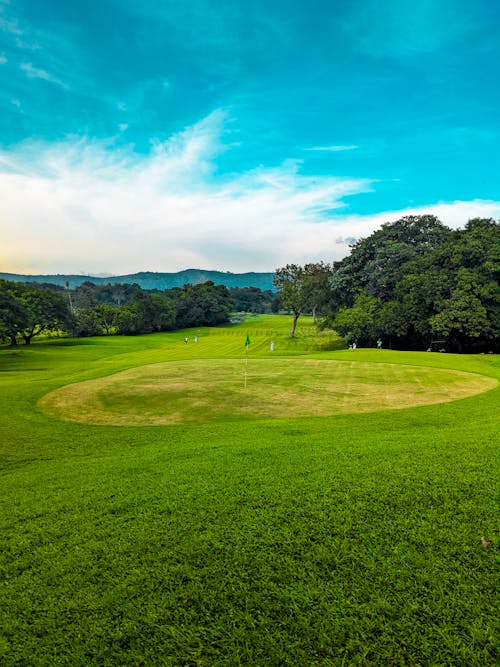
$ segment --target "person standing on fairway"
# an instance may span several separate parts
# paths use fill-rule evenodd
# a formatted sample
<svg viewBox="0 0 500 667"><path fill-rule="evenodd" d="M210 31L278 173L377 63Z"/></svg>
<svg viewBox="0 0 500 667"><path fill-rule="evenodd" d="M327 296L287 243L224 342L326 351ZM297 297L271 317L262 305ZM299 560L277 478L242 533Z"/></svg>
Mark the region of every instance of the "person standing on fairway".
<svg viewBox="0 0 500 667"><path fill-rule="evenodd" d="M379 338L377 341L377 349L382 349L382 340Z"/></svg>

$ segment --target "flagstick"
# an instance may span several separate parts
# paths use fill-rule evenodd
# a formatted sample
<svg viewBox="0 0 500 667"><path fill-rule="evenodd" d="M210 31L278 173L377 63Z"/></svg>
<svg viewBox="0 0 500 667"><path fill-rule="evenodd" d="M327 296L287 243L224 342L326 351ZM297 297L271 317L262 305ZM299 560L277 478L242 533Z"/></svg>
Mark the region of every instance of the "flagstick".
<svg viewBox="0 0 500 667"><path fill-rule="evenodd" d="M248 357L248 345L245 346L246 350L245 361L244 381L244 387L246 390L247 386L247 377Z"/></svg>

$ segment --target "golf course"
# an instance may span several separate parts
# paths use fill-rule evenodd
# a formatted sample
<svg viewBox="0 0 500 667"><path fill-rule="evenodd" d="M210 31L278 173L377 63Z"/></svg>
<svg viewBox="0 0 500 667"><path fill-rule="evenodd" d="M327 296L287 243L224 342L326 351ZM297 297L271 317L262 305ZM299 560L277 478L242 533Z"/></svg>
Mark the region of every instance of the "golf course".
<svg viewBox="0 0 500 667"><path fill-rule="evenodd" d="M434 665L494 667L498 659L498 474L500 359L496 354L448 354L361 348L351 350L330 330L319 332L310 317L301 316L295 338L289 338L290 316L258 314L235 324L137 336L51 337L18 347L0 346L1 547L0 552L0 665L11 666L261 666Z"/></svg>

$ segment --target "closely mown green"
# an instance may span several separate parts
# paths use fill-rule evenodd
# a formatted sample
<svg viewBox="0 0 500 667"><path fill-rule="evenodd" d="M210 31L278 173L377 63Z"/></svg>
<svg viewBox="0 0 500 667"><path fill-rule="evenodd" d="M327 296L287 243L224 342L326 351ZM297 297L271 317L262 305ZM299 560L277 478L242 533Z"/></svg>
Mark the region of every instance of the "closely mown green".
<svg viewBox="0 0 500 667"><path fill-rule="evenodd" d="M96 379L147 364L200 359L245 359L245 336L250 333L249 359L294 357L355 360L459 370L499 378L500 368L498 355L465 356L368 350L334 350L338 341L327 331L317 338L309 319L299 326L295 339L288 339L289 318L259 316L237 326L134 337L55 339L14 350L0 349L0 385L2 408L0 420L2 549L0 555L0 663L7 666L176 665L435 665L492 666L497 664L498 450L498 388L461 400L431 406L329 417L306 417L144 427L98 426L60 421L45 414L36 403L50 391L67 384ZM482 547L483 535L492 546Z"/></svg>

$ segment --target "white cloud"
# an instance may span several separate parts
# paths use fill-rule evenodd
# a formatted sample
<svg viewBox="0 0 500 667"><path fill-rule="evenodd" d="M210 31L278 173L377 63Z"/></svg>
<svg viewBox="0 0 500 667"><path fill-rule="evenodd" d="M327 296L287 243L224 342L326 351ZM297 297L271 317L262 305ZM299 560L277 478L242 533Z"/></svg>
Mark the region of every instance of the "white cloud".
<svg viewBox="0 0 500 667"><path fill-rule="evenodd" d="M318 146L307 148L305 150L312 151L338 152L355 150L360 147L356 145L331 145L329 146Z"/></svg>
<svg viewBox="0 0 500 667"><path fill-rule="evenodd" d="M371 183L366 180L303 176L298 161L288 161L277 167L260 167L242 174L222 175L217 173L217 157L228 148L222 141L225 114L219 110L163 143L155 144L148 155L139 156L131 150L82 139L73 139L57 145L27 143L0 155L0 266L1 270L43 273L85 271L91 273L106 272L116 274L141 270L172 271L193 267L240 271L269 271L285 263L338 259L349 252L348 244L352 239L367 236L382 223L405 214L432 211L446 223L456 227L475 215L499 217L500 202L458 202L371 216L342 215L345 196L371 190Z"/></svg>

